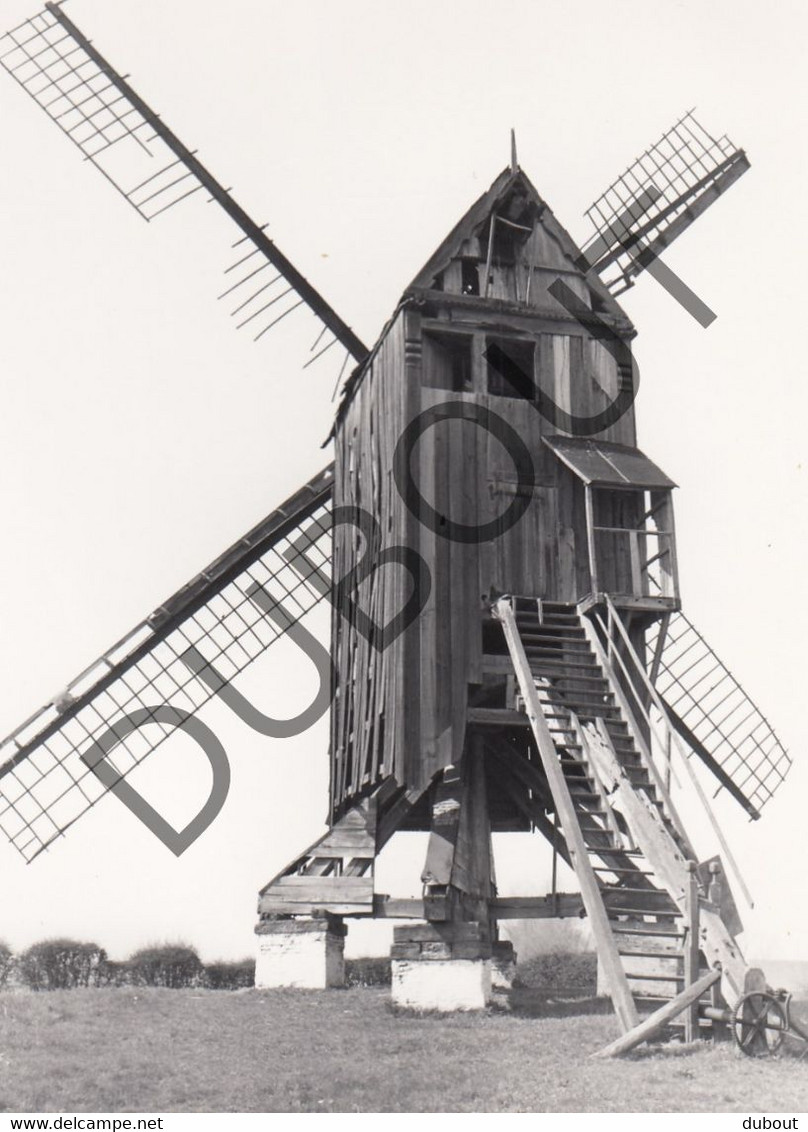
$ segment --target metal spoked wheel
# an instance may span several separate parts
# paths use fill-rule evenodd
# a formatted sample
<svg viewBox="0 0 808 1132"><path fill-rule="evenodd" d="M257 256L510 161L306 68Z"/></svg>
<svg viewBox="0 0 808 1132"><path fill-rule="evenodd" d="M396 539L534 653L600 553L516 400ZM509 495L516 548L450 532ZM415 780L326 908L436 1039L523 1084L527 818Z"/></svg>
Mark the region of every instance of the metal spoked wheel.
<svg viewBox="0 0 808 1132"><path fill-rule="evenodd" d="M743 995L736 1007L733 1025L734 1037L739 1048L746 1056L757 1057L773 1056L779 1049L783 1040L783 1034L789 1027L780 1001L770 993L760 992Z"/></svg>

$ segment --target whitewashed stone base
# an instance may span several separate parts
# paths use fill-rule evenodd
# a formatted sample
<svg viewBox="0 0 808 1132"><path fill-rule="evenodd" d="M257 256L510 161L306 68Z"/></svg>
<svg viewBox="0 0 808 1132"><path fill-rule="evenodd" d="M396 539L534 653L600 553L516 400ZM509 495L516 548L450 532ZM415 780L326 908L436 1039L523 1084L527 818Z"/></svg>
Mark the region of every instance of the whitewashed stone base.
<svg viewBox="0 0 808 1132"><path fill-rule="evenodd" d="M319 989L345 986L344 952L345 932L333 929L326 921L272 921L260 924L256 930L258 947L255 976L255 986L260 989L287 987Z"/></svg>
<svg viewBox="0 0 808 1132"><path fill-rule="evenodd" d="M491 959L445 959L420 960L392 959L392 1002L396 1006L419 1010L451 1011L484 1009L490 1001L492 990Z"/></svg>

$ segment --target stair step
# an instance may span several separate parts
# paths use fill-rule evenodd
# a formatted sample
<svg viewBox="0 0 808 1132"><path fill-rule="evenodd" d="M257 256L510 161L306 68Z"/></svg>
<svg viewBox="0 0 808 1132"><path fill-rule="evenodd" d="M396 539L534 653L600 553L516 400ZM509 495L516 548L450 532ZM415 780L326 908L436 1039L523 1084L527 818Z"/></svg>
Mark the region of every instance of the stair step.
<svg viewBox="0 0 808 1132"><path fill-rule="evenodd" d="M549 629L566 631L580 628L580 622L577 617L556 613L546 615L540 620L536 617L520 616L517 622L521 630L530 631Z"/></svg>
<svg viewBox="0 0 808 1132"><path fill-rule="evenodd" d="M530 673L535 677L539 678L543 677L554 681L553 686L554 690L574 684L594 685L606 689L610 688L608 682L603 676L593 674L587 675L566 675L560 674L550 665L540 665L532 664ZM573 687L572 692L577 691Z"/></svg>
<svg viewBox="0 0 808 1132"><path fill-rule="evenodd" d="M610 867L605 865L603 866L593 866L593 871L598 872L609 872L615 874L624 874L632 876L646 876L650 877L656 875L652 872L645 872L638 870L620 867Z"/></svg>
<svg viewBox="0 0 808 1132"><path fill-rule="evenodd" d="M635 921L632 926L620 921L610 921L613 935L666 937L672 939L684 939L685 932L672 926Z"/></svg>
<svg viewBox="0 0 808 1132"><path fill-rule="evenodd" d="M547 626L554 624L570 631L584 632L579 620L576 616L557 612L548 612L540 618L537 612L530 612L517 614L516 621L520 630L538 627L542 629Z"/></svg>
<svg viewBox="0 0 808 1132"><path fill-rule="evenodd" d="M582 635L573 635L562 628L551 626L545 629L523 630L521 634L526 650L545 653L548 658L555 658L563 662L569 658L571 663L586 659L592 667L600 668L599 664L588 640Z"/></svg>
<svg viewBox="0 0 808 1132"><path fill-rule="evenodd" d="M603 677L589 676L563 676L555 674L547 675L532 672L537 690L541 694L549 696L557 696L572 700L581 698L589 699L603 695L614 695L608 683Z"/></svg>
<svg viewBox="0 0 808 1132"><path fill-rule="evenodd" d="M576 621L580 621L580 617L574 604L569 603L542 601L541 607L543 616L557 616L566 618L570 618ZM534 611L529 610L530 614Z"/></svg>
<svg viewBox="0 0 808 1132"><path fill-rule="evenodd" d="M605 892L622 895L627 894L639 894L663 898L671 904L673 910L679 911L678 907L668 893L664 889L636 887L620 884L604 890ZM667 908L658 910L667 914ZM657 908L652 911L657 912Z"/></svg>
<svg viewBox="0 0 808 1132"><path fill-rule="evenodd" d="M599 718L605 718L606 712L611 715L620 713L620 708L615 706L605 705L601 708L599 713L595 713L591 710L581 711L575 711L575 704L569 704L569 710L573 710L580 720L593 721ZM564 714L554 711L554 712L544 712L546 720L553 719L568 720L568 714ZM627 726L621 721L617 719L610 721L619 726Z"/></svg>
<svg viewBox="0 0 808 1132"><path fill-rule="evenodd" d="M602 852L615 852L619 851L620 847L615 840L615 834L612 829L604 826L587 825L579 821L580 826L583 831L588 834L602 835L608 838L608 844L594 845L588 846L596 856ZM656 909L654 912L649 914L656 914ZM582 815L579 812L579 819Z"/></svg>
<svg viewBox="0 0 808 1132"><path fill-rule="evenodd" d="M550 623L555 623L562 626L566 629L584 632L578 617L563 613L547 611L540 618L537 611L530 611L523 613L519 613L516 618L517 624L520 628L528 628L537 626L543 628Z"/></svg>
<svg viewBox="0 0 808 1132"><path fill-rule="evenodd" d="M616 903L608 903L607 912L616 915L624 915L626 916L642 914L651 915L663 915L675 919L679 919L683 918L681 913L675 913L666 909L645 909L634 906L621 906Z"/></svg>
<svg viewBox="0 0 808 1132"><path fill-rule="evenodd" d="M593 659L588 663L580 663L563 659L560 653L547 650L531 649L525 649L529 658L533 658L530 665L532 671L539 666L551 669L552 674L566 670L588 672L595 674L600 672L599 666ZM539 658L538 654L544 652L548 654L545 658ZM551 666L550 662L552 658L555 662Z"/></svg>
<svg viewBox="0 0 808 1132"><path fill-rule="evenodd" d="M614 693L610 691L600 692L596 690L581 690L573 689L567 690L537 686L537 692L541 701L548 704L577 712L581 706L592 704L599 706L609 707L614 705L603 703L607 698L614 702Z"/></svg>
<svg viewBox="0 0 808 1132"><path fill-rule="evenodd" d="M564 638L564 640L585 641L587 636L582 626L578 621L570 621L560 620L553 623L552 619L540 621L538 617L520 617L516 623L519 633L523 636L547 636L552 634Z"/></svg>
<svg viewBox="0 0 808 1132"><path fill-rule="evenodd" d="M564 631L553 627L546 629L538 628L521 630L520 635L526 648L530 648L547 651L550 655L558 657L567 652L580 652L593 663L597 663L596 659L589 642L584 635L569 635Z"/></svg>
<svg viewBox="0 0 808 1132"><path fill-rule="evenodd" d="M618 947L618 953L625 959L646 958L656 960L677 960L684 961L684 956L682 952L677 950L665 951L658 951L638 949L623 951ZM635 975L634 977L652 977Z"/></svg>
<svg viewBox="0 0 808 1132"><path fill-rule="evenodd" d="M599 855L601 851L616 851L619 847L615 842L615 836L611 830L601 827L591 827L581 826L582 831L590 837L601 836L607 839L607 844L588 844L587 847L593 853ZM637 914L636 910L631 910L632 914Z"/></svg>
<svg viewBox="0 0 808 1132"><path fill-rule="evenodd" d="M672 900L668 893L663 890L650 888L638 888L619 885L615 886L610 886L603 883L602 894L609 899L610 904L624 906L625 904L638 905L642 903L641 897L647 898L652 907L640 907L636 909L642 914L655 915L681 915L679 908Z"/></svg>

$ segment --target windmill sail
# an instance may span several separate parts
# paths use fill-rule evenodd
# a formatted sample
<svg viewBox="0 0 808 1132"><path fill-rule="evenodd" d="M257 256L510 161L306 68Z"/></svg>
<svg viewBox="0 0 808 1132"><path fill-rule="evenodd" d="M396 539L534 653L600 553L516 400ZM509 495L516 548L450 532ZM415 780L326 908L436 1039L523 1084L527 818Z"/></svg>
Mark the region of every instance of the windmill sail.
<svg viewBox="0 0 808 1132"><path fill-rule="evenodd" d="M743 150L736 147L725 135L717 139L702 127L690 110L628 167L587 210L586 215L596 232L583 250L586 262L599 273L614 295L626 290L643 270L652 270L657 256L750 167Z"/></svg>
<svg viewBox="0 0 808 1132"><path fill-rule="evenodd" d="M235 260L226 270L228 285L220 296L236 304L231 312L239 328L249 326L256 340L302 305L307 306L321 325L307 366L339 343L346 352L340 377L351 357L360 362L369 352L360 339L270 239L226 190L97 50L57 4L47 3L44 10L0 37L0 63L82 153L145 220L151 220L204 189L220 206L238 229Z"/></svg>
<svg viewBox="0 0 808 1132"><path fill-rule="evenodd" d="M0 744L0 829L29 862L106 794L110 786L96 772L88 751L114 746L106 761L121 780L178 728L170 719L193 717L215 694L233 695L228 683L284 635L305 632L299 621L329 594L331 567L331 499L334 468L330 465L76 678L57 699L40 710ZM318 711L326 710L330 695L330 679L321 680L326 696ZM329 664L325 648L317 652ZM134 729L125 723L137 719Z"/></svg>
<svg viewBox="0 0 808 1132"><path fill-rule="evenodd" d="M681 612L672 613L666 633L658 622L649 635L649 655L654 654L654 682L672 724L688 745L713 772L721 785L728 789L752 816L756 817L786 777L792 761L768 721L689 619Z"/></svg>

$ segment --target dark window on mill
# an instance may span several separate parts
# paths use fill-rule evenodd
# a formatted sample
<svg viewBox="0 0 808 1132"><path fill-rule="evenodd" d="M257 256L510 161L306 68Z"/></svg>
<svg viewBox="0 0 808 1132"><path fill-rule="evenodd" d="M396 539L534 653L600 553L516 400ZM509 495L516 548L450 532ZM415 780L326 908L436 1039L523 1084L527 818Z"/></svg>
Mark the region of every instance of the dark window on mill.
<svg viewBox="0 0 808 1132"><path fill-rule="evenodd" d="M470 335L429 331L424 334L423 364L424 368L424 383L428 386L458 392L470 392L472 388L472 339Z"/></svg>
<svg viewBox="0 0 808 1132"><path fill-rule="evenodd" d="M535 342L522 339L495 337L487 337L486 342L487 380L487 391L493 395L534 401L536 397L534 373L534 364Z"/></svg>
<svg viewBox="0 0 808 1132"><path fill-rule="evenodd" d="M477 261L464 259L461 263L461 289L463 294L476 295L480 295L479 269Z"/></svg>

